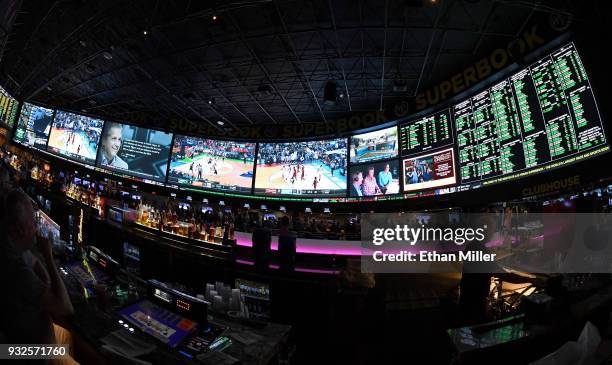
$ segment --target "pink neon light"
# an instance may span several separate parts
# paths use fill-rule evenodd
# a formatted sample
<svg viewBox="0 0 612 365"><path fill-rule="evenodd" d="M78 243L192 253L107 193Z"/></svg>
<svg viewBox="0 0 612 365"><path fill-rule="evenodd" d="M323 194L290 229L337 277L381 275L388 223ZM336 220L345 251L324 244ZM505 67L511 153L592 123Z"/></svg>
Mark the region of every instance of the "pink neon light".
<svg viewBox="0 0 612 365"><path fill-rule="evenodd" d="M321 274L337 274L340 272L339 270L325 269L306 268L302 267L297 267L293 270L296 272L314 273ZM249 260L237 259L236 258L236 263L252 266L254 266L255 262ZM280 268L278 264L269 264L269 268L272 269L278 269Z"/></svg>
<svg viewBox="0 0 612 365"><path fill-rule="evenodd" d="M361 241L318 240L312 239L302 239L298 238L296 242L296 252L306 254L332 255L343 256L361 256L362 252ZM252 247L252 237L250 233L236 232L237 246ZM278 236L272 236L271 249L277 252L278 248Z"/></svg>

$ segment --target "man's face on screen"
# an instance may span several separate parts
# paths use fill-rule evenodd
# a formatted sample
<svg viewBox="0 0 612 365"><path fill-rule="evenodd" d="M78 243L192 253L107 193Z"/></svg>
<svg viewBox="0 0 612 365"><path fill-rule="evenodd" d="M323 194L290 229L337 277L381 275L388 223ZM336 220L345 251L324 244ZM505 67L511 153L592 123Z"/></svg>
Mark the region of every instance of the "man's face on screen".
<svg viewBox="0 0 612 365"><path fill-rule="evenodd" d="M105 150L104 152L109 160L113 159L121 148L122 140L122 132L121 128L110 128L105 138L104 148Z"/></svg>

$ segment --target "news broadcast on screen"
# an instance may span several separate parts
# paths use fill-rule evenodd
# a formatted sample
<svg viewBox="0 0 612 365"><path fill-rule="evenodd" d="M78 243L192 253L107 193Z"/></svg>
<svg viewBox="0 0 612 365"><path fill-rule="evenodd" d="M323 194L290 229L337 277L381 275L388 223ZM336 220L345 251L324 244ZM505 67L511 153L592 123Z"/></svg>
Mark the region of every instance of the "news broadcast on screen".
<svg viewBox="0 0 612 365"><path fill-rule="evenodd" d="M393 160L374 162L358 165L352 165L349 170L349 196L353 197L372 196L389 195L398 194L400 189L399 176L399 162L395 159L391 159Z"/></svg>
<svg viewBox="0 0 612 365"><path fill-rule="evenodd" d="M99 144L97 163L100 167L136 177L158 181L164 181L166 173L172 138L172 134L147 128L137 127L130 125L112 122L106 122Z"/></svg>

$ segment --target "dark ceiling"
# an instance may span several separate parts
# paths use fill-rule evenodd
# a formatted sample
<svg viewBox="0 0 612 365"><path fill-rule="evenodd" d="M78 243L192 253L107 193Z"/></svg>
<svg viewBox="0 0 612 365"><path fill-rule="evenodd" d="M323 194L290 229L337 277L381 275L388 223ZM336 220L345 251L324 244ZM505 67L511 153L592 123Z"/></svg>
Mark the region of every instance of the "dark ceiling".
<svg viewBox="0 0 612 365"><path fill-rule="evenodd" d="M97 1L70 0L66 1L18 1L19 10L6 38L6 45L1 59L0 80L16 97L92 114L119 118L127 113L140 112L153 118L183 118L235 126L263 123L296 123L328 120L352 112L382 110L390 100L412 97L419 91L470 63L482 52L506 44L521 33L534 16L554 13L563 6L567 9L567 1L528 1L428 0L322 0L217 2L209 1ZM336 82L337 103L324 102L325 86L330 79ZM397 82L405 83L406 91L393 91Z"/></svg>

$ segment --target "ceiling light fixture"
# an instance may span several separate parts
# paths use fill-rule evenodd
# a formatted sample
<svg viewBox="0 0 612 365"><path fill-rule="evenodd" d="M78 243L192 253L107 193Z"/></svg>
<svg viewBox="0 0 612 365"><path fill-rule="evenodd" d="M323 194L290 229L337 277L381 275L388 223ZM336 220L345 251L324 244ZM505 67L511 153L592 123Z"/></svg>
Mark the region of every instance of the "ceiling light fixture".
<svg viewBox="0 0 612 365"><path fill-rule="evenodd" d="M217 122L218 125L223 126L225 123L223 121L219 120Z"/></svg>

